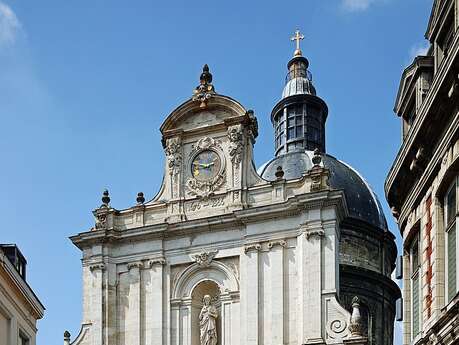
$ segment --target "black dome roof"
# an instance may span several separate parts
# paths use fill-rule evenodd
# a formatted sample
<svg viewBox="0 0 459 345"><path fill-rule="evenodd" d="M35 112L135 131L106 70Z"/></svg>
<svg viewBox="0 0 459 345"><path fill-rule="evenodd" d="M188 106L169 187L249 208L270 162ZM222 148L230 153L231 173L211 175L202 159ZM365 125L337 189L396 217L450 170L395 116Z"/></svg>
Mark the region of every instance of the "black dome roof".
<svg viewBox="0 0 459 345"><path fill-rule="evenodd" d="M368 184L359 173L350 166L343 162L327 154L322 154L322 161L325 168L329 169L330 173L329 184L334 189L343 190L345 195L349 212L349 216L366 222L383 230L387 230L387 223L380 202ZM298 151L279 156L266 163L258 169L258 173L265 179L271 181L276 180L275 172L278 166L282 166L285 180L291 179L300 178L305 172L313 167L312 159L314 153L311 151Z"/></svg>

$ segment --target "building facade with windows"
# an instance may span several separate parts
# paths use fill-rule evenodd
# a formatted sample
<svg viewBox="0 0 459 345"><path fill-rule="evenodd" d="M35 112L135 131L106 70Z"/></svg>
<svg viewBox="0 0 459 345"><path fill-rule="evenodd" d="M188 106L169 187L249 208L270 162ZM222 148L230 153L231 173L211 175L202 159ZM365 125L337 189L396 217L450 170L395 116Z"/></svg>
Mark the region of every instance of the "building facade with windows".
<svg viewBox="0 0 459 345"><path fill-rule="evenodd" d="M44 311L44 307L26 282L26 260L16 245L6 244L0 244L0 345L36 345L37 321L43 317Z"/></svg>
<svg viewBox="0 0 459 345"><path fill-rule="evenodd" d="M459 239L457 232L459 170L459 0L434 0L425 38L431 43L426 56L417 56L411 65L406 68L402 75L394 110L402 122L402 144L385 183L386 196L403 238L403 250L399 278L403 278L403 308L404 344L457 344L459 332L459 268L458 261Z"/></svg>
<svg viewBox="0 0 459 345"><path fill-rule="evenodd" d="M378 199L363 178L350 166L325 152L325 122L329 113L325 102L317 96L308 67L309 63L299 48L300 33L296 32L297 48L289 63L285 87L271 114L275 135L275 157L256 170L252 152L259 131L255 114L230 97L216 93L208 66L204 66L200 81L192 96L168 115L160 129L165 156L164 178L158 194L148 202L140 192L133 207L119 210L112 207L109 192L104 192L101 206L94 210L95 226L70 238L82 253L83 277L83 321L80 333L73 340L67 332L63 343L75 345L253 345L353 344L392 345L396 302L401 293L391 277L397 255L394 237L389 231Z"/></svg>

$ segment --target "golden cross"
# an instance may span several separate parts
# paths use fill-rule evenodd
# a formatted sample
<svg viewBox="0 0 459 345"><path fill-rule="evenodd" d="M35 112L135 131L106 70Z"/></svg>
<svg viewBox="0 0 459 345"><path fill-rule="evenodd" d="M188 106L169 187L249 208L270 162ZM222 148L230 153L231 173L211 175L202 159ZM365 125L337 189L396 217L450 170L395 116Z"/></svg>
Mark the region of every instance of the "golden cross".
<svg viewBox="0 0 459 345"><path fill-rule="evenodd" d="M304 35L299 32L301 31L297 30L296 30L294 36L290 38L292 42L293 41L296 41L296 49L294 55L295 56L301 56L302 54L300 47L300 40L302 40L304 39Z"/></svg>

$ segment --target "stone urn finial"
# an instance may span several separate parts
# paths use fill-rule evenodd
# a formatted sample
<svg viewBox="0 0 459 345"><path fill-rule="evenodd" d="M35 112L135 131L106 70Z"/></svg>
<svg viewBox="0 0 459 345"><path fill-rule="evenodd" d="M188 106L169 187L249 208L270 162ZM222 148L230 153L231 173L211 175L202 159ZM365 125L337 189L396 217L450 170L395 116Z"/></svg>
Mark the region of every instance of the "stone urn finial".
<svg viewBox="0 0 459 345"><path fill-rule="evenodd" d="M363 328L360 310L360 300L356 295L352 300L352 311L350 323L349 328L350 331L352 336L357 336L362 337L363 335Z"/></svg>
<svg viewBox="0 0 459 345"><path fill-rule="evenodd" d="M192 100L200 102L200 108L206 108L208 101L215 92L214 86L212 85L212 81L213 77L209 70L209 67L206 63L203 67L203 70L200 76L200 83L194 90Z"/></svg>
<svg viewBox="0 0 459 345"><path fill-rule="evenodd" d="M322 161L322 157L318 148L317 147L314 151L314 156L312 158L312 162L314 165L314 167L319 167Z"/></svg>
<svg viewBox="0 0 459 345"><path fill-rule="evenodd" d="M145 201L144 193L143 192L139 192L137 195L136 202L137 200L137 204L143 204Z"/></svg>
<svg viewBox="0 0 459 345"><path fill-rule="evenodd" d="M70 339L71 335L69 331L67 329L64 333L64 345L69 345L70 343Z"/></svg>
<svg viewBox="0 0 459 345"><path fill-rule="evenodd" d="M284 176L284 172L282 166L278 166L276 170L275 175L277 179L278 180L282 180Z"/></svg>
<svg viewBox="0 0 459 345"><path fill-rule="evenodd" d="M103 192L103 196L102 196L101 200L103 204L102 203L102 207L108 207L111 199L110 200L109 193L109 192L106 188Z"/></svg>

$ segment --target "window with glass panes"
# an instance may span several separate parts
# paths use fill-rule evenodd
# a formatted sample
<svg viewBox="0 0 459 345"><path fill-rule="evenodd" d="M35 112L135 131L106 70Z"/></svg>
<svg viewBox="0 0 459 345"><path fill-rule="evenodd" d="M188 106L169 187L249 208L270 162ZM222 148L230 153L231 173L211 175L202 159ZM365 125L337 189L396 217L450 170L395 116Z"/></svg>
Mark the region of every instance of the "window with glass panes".
<svg viewBox="0 0 459 345"><path fill-rule="evenodd" d="M308 112L307 122L305 128L305 137L307 140L307 146L314 150L317 147L321 147L322 140L321 133L323 133L321 113L320 108L310 105L307 110Z"/></svg>
<svg viewBox="0 0 459 345"><path fill-rule="evenodd" d="M285 144L285 118L284 113L287 111L284 109L277 113L277 114L275 118L275 145L276 149L277 149L284 144Z"/></svg>
<svg viewBox="0 0 459 345"><path fill-rule="evenodd" d="M420 278L420 267L419 238L419 228L417 231L416 237L413 241L410 248L410 253L411 293L411 312L412 338L416 337L420 332L421 310L421 305L422 297L421 299Z"/></svg>
<svg viewBox="0 0 459 345"><path fill-rule="evenodd" d="M30 345L29 338L23 334L22 335L22 331L19 335L19 344L17 345Z"/></svg>
<svg viewBox="0 0 459 345"><path fill-rule="evenodd" d="M303 138L303 119L305 112L305 104L297 104L288 107L287 116L288 116L287 125L287 141L298 138L299 139Z"/></svg>
<svg viewBox="0 0 459 345"><path fill-rule="evenodd" d="M456 219L457 213L457 180L456 178L446 193L444 204L445 212L446 237L445 235L446 258L445 262L446 274L446 293L447 303L451 301L458 291L457 256L458 247L457 230L457 223Z"/></svg>

